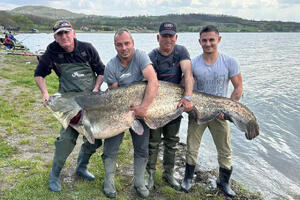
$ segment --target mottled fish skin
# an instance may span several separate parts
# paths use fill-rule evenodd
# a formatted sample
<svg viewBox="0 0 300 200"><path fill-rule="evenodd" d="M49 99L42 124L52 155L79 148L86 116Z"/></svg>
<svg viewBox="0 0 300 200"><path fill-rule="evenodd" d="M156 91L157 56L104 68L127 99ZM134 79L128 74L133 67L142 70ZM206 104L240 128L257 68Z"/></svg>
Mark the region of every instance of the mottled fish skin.
<svg viewBox="0 0 300 200"><path fill-rule="evenodd" d="M130 106L141 104L146 86L146 82L139 82L129 86L121 87L98 94L84 93L80 93L64 94L51 96L47 106L64 126L70 125L80 133L86 136L92 144L94 138L102 139L112 137L121 133L133 126L138 130L142 130L139 123L133 123L136 119L133 111L130 110ZM239 129L245 133L247 139L252 139L259 135L259 128L255 116L247 107L240 103L227 98L214 96L197 92L193 92L193 98L194 108L191 112L198 124L202 124L214 119L221 113L228 117ZM178 103L181 99L184 91L180 86L167 82L159 81L159 86L158 93L149 107L145 118L143 119L150 128L155 129L163 126L172 120L180 116L183 112L183 108L177 108ZM77 115L81 110L81 116L77 124L70 124L71 119Z"/></svg>

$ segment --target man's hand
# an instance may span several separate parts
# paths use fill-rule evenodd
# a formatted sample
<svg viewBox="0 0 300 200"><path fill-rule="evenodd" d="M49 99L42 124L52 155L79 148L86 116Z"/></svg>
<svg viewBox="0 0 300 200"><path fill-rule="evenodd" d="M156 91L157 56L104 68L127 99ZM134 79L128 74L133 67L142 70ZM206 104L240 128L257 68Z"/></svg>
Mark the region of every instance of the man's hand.
<svg viewBox="0 0 300 200"><path fill-rule="evenodd" d="M92 92L97 93L99 92L99 88L94 88L92 91Z"/></svg>
<svg viewBox="0 0 300 200"><path fill-rule="evenodd" d="M46 94L43 94L43 99L42 100L43 106L46 106L46 102L48 101L50 97L48 93L44 93Z"/></svg>
<svg viewBox="0 0 300 200"><path fill-rule="evenodd" d="M193 107L193 102L191 101L185 100L187 99L182 98L180 102L178 103L177 108L178 108L182 106L184 107L184 111L187 112L191 111L192 110L194 106Z"/></svg>
<svg viewBox="0 0 300 200"><path fill-rule="evenodd" d="M130 110L133 110L135 112L135 116L142 118L144 118L146 116L147 112L147 108L143 106L139 105L137 106L132 106L131 105Z"/></svg>

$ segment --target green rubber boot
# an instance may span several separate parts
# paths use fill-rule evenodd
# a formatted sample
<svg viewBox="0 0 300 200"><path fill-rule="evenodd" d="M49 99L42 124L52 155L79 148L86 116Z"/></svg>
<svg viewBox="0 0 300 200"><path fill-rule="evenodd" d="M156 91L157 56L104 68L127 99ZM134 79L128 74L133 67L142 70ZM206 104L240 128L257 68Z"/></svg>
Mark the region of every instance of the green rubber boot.
<svg viewBox="0 0 300 200"><path fill-rule="evenodd" d="M67 158L70 154L74 148L75 144L70 140L57 138L55 142L55 149L53 161L52 168L49 175L49 189L54 192L60 192L61 190L61 185L59 177L62 169Z"/></svg>
<svg viewBox="0 0 300 200"><path fill-rule="evenodd" d="M81 150L79 153L78 160L77 159L76 175L80 176L81 177L90 181L93 181L95 178L95 176L91 173L88 171L87 166L89 162L89 160L92 155L93 154L88 154L84 153L82 149Z"/></svg>
<svg viewBox="0 0 300 200"><path fill-rule="evenodd" d="M164 130L165 132L164 141L163 139L164 144L164 148L163 163L164 169L163 178L170 186L176 190L180 190L181 189L180 185L173 175L174 171L175 162L176 146L179 141L177 134L180 126L180 122L172 124L166 126Z"/></svg>
<svg viewBox="0 0 300 200"><path fill-rule="evenodd" d="M114 176L116 168L116 159L118 158L105 158L103 160L105 171L104 189L104 194L109 198L116 198L116 191L114 183Z"/></svg>
<svg viewBox="0 0 300 200"><path fill-rule="evenodd" d="M57 162L53 161L52 169L51 170L49 176L49 189L54 192L59 192L61 191L61 187L60 178L59 178L61 170L63 166L59 166Z"/></svg>
<svg viewBox="0 0 300 200"><path fill-rule="evenodd" d="M146 170L146 175L147 173L146 180L146 184L145 184L148 189L148 190L152 190L154 187L154 180L155 172L157 171L153 170Z"/></svg>
<svg viewBox="0 0 300 200"><path fill-rule="evenodd" d="M134 187L139 197L140 196L141 198L145 198L149 196L149 190L146 188L145 183L145 179L144 174L145 176L145 170L147 162L147 158L134 158Z"/></svg>

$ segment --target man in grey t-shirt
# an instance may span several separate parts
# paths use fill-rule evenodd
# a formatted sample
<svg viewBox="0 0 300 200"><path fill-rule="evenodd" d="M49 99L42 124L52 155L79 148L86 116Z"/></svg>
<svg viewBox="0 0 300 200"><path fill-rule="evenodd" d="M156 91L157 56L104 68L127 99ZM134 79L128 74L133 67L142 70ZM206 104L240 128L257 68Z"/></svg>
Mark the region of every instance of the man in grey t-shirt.
<svg viewBox="0 0 300 200"><path fill-rule="evenodd" d="M114 37L114 44L117 52L117 56L111 59L106 66L104 74L104 81L108 84L109 90L121 86L125 86L145 79L148 81L147 84L144 97L142 102L140 105L132 106L131 109L134 110L136 116L143 118L146 114L148 108L156 95L158 88L158 81L150 59L146 53L134 48L134 41L129 31L125 30L119 30ZM144 133L141 135L137 135L131 128L130 131L134 148L134 187L140 197L144 198L149 195L149 191L145 186L144 174L148 158L149 133L149 129L143 121L140 121L144 129ZM108 198L116 198L116 190L114 184L114 176L116 165L118 151L124 135L124 132L118 135L104 140L104 151L102 157L105 169L104 192Z"/></svg>
<svg viewBox="0 0 300 200"><path fill-rule="evenodd" d="M201 30L199 42L203 50L203 53L192 60L192 70L194 78L194 90L214 95L226 97L229 83L230 80L234 88L234 89L231 95L231 99L238 101L242 94L242 77L238 63L235 59L218 52L218 45L221 40L218 29L210 24ZM219 177L217 180L217 185L227 196L234 197L235 193L230 187L229 181L232 172L231 143L229 122L226 120L226 116L219 114L218 118L199 126L196 122L195 119L189 116L189 120L187 142L186 167L184 180L181 185L182 189L187 192L190 190L195 167L197 163L198 149L199 149L202 136L206 128L208 127L212 135L218 153L219 173Z"/></svg>

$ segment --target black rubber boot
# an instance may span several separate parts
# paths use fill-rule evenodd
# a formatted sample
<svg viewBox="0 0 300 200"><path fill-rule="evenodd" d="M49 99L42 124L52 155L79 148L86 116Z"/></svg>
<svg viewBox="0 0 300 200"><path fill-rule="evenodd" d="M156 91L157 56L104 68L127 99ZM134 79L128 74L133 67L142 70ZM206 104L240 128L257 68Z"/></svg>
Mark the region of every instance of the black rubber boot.
<svg viewBox="0 0 300 200"><path fill-rule="evenodd" d="M181 184L181 188L184 192L188 193L192 186L192 182L195 168L195 165L190 165L187 163L186 162L185 175L183 182Z"/></svg>
<svg viewBox="0 0 300 200"><path fill-rule="evenodd" d="M234 191L231 189L230 184L230 179L232 172L233 169L232 166L230 170L223 168L220 167L219 170L219 178L217 180L217 184L220 189L228 196L232 198L233 197L236 195Z"/></svg>
<svg viewBox="0 0 300 200"><path fill-rule="evenodd" d="M88 171L87 166L89 162L89 160L92 154L86 154L82 149L79 153L77 163L76 171L76 175L77 175L81 177L90 181L93 181L95 178L95 176L91 173Z"/></svg>

